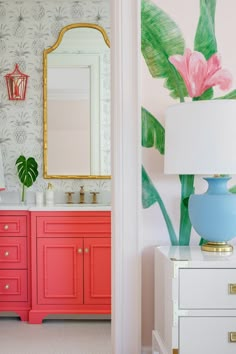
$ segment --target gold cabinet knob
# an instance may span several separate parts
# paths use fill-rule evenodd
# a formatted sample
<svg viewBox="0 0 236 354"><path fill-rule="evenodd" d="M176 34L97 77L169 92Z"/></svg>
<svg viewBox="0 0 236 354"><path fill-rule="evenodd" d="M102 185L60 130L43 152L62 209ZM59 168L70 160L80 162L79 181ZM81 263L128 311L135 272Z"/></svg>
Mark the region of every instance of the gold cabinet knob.
<svg viewBox="0 0 236 354"><path fill-rule="evenodd" d="M7 289L11 288L10 287L9 283L8 285L7 283L4 288Z"/></svg>
<svg viewBox="0 0 236 354"><path fill-rule="evenodd" d="M7 224L5 225L4 226L4 230L8 230L9 226Z"/></svg>
<svg viewBox="0 0 236 354"><path fill-rule="evenodd" d="M9 256L9 252L7 251L3 254L7 257Z"/></svg>
<svg viewBox="0 0 236 354"><path fill-rule="evenodd" d="M80 254L83 252L82 248L78 248L77 252Z"/></svg>
<svg viewBox="0 0 236 354"><path fill-rule="evenodd" d="M89 248L85 248L85 253L89 253Z"/></svg>

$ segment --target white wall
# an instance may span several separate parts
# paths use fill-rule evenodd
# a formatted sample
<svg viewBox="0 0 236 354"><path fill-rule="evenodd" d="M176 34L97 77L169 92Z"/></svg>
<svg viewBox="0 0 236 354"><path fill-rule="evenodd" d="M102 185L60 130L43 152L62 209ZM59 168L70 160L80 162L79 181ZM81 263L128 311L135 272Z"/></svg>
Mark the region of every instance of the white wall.
<svg viewBox="0 0 236 354"><path fill-rule="evenodd" d="M153 250L156 245L161 244L169 244L169 240L167 231L159 206L156 204L150 208L143 211L144 235L143 267L142 286L143 290L142 299L143 306L142 313L143 318L142 322L143 328L143 345L147 346L151 346L151 332L153 328L154 295L153 280ZM170 216L177 234L178 233L179 215L180 184L177 176L167 176L163 174L163 158L157 150L143 148L143 164L163 199ZM235 42L236 24L235 20L236 4L235 0L218 0L216 7L216 35L218 46L218 50L222 58L222 66L233 74L234 80L232 89L236 89L236 57ZM175 1L169 0L153 0L154 3L170 15L175 21L181 29L186 42L186 46L193 50L194 45L193 42L199 14L199 7L200 1L179 0ZM153 79L150 74L144 60L142 60L142 105L148 110L164 125L164 112L166 107L178 102L169 97L169 91L163 87L163 81L159 79ZM197 193L203 191L205 187L201 180L197 179L195 184ZM192 244L198 244L199 238L193 231L191 241ZM225 93L218 90L218 97ZM236 184L235 177L229 184Z"/></svg>

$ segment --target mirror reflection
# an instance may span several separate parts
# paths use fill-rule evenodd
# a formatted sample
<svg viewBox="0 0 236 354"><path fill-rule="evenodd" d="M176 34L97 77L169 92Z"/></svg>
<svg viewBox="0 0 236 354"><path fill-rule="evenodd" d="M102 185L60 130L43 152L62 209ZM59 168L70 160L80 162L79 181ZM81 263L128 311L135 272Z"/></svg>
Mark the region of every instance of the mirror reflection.
<svg viewBox="0 0 236 354"><path fill-rule="evenodd" d="M111 173L110 152L110 57L109 40L104 30L99 26L91 24L74 24L63 28L56 43L51 48L44 50L44 178L110 178Z"/></svg>

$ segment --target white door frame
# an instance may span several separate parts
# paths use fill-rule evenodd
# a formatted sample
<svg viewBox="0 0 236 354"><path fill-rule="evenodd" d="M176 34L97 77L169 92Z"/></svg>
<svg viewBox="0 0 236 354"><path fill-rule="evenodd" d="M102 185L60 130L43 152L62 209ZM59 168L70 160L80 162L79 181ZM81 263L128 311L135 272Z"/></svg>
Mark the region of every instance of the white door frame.
<svg viewBox="0 0 236 354"><path fill-rule="evenodd" d="M141 111L140 94L140 0L111 0L111 28L112 86L112 347L112 354L141 354L141 348L141 218L141 135L140 130L141 122L140 115Z"/></svg>

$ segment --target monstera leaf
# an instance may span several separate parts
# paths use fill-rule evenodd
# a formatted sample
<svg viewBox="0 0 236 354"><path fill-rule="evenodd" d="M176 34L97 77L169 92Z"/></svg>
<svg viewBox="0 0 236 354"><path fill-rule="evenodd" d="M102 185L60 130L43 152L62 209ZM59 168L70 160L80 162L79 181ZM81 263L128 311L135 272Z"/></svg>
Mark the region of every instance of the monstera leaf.
<svg viewBox="0 0 236 354"><path fill-rule="evenodd" d="M25 187L29 188L36 181L38 174L38 165L34 158L30 156L27 160L22 154L16 161L17 170L19 179L22 184L22 196L21 200L24 201L25 199Z"/></svg>

